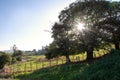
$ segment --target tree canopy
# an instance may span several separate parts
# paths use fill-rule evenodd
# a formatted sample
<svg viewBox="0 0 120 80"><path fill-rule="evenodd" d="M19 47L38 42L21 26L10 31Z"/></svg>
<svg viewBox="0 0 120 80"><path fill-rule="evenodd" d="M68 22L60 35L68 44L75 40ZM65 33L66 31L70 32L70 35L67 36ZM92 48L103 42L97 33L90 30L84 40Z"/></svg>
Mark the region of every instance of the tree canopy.
<svg viewBox="0 0 120 80"><path fill-rule="evenodd" d="M70 6L61 11L60 15L58 16L59 18L59 22L54 24L52 28L52 32L54 40L54 42L56 45L56 50L59 50L61 54L66 56L66 60L68 59L69 61L67 62L70 62L69 55L72 54L76 53L85 52L87 53L87 60L89 60L93 59L93 52L96 48L97 49L101 48L101 45L109 45L111 42L116 45L115 46L116 49L119 49L119 45L120 29L120 2L112 2L104 0L78 0L68 5ZM78 29L76 25L79 24L81 24L84 23L84 29L80 30Z"/></svg>

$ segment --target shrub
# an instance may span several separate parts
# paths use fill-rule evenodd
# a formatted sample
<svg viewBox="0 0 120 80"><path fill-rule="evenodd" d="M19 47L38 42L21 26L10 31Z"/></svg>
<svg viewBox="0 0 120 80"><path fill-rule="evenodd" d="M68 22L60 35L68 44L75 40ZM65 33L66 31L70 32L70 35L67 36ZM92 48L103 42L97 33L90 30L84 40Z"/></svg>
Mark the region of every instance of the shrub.
<svg viewBox="0 0 120 80"><path fill-rule="evenodd" d="M17 61L15 57L12 57L12 63L16 63Z"/></svg>
<svg viewBox="0 0 120 80"><path fill-rule="evenodd" d="M0 69L4 67L5 64L10 64L10 63L12 59L11 55L7 54L2 54L4 55L0 55Z"/></svg>
<svg viewBox="0 0 120 80"><path fill-rule="evenodd" d="M18 61L22 61L22 56L17 56L16 59Z"/></svg>

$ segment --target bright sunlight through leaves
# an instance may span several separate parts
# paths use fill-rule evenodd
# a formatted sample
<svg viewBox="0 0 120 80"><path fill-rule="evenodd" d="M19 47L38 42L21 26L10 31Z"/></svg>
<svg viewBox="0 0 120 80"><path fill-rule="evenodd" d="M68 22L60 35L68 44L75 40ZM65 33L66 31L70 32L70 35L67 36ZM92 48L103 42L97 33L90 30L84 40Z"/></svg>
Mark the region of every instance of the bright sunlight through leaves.
<svg viewBox="0 0 120 80"><path fill-rule="evenodd" d="M76 25L77 29L81 31L81 30L85 29L84 25L86 24L82 23L79 23L77 24Z"/></svg>

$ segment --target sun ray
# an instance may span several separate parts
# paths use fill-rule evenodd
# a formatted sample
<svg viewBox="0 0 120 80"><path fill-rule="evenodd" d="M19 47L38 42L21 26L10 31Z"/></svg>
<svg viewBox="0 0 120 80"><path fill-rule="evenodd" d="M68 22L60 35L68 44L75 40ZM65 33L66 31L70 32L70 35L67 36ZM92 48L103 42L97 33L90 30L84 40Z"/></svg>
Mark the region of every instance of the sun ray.
<svg viewBox="0 0 120 80"><path fill-rule="evenodd" d="M78 23L77 25L76 23L76 28L81 31L81 30L85 29L84 24L85 23Z"/></svg>

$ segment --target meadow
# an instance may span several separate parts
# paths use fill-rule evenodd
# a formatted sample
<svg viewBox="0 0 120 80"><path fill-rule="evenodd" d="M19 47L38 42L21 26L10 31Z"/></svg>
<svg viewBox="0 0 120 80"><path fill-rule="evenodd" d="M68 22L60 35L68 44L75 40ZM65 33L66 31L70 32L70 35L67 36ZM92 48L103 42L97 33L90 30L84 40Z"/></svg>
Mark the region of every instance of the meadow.
<svg viewBox="0 0 120 80"><path fill-rule="evenodd" d="M31 72L33 73L25 74L21 74L15 77L19 80L19 79L22 80L120 80L120 72L119 74L120 68L119 70L120 66L120 58L119 60L120 56L120 51L112 50L114 51L110 51L109 54L108 54L100 59L95 59L92 63L90 62L86 62L82 63L78 62L69 64L64 64L56 66L48 67L49 68L44 68Z"/></svg>
<svg viewBox="0 0 120 80"><path fill-rule="evenodd" d="M6 75L10 74L10 76L8 77L16 78L16 76L23 75L28 75L34 73L35 71L39 71L40 70L45 69L56 66L64 65L66 62L66 58L63 56L56 58L48 60L46 59L44 55L37 55L33 56L25 56L24 55L23 60L22 62L18 62L9 66L10 70L6 73L5 73ZM84 61L86 60L86 53L80 53L82 54L70 55L70 58L72 63ZM102 56L108 53L110 51L106 50L102 50L102 49L98 51L94 51L94 58L97 58Z"/></svg>

